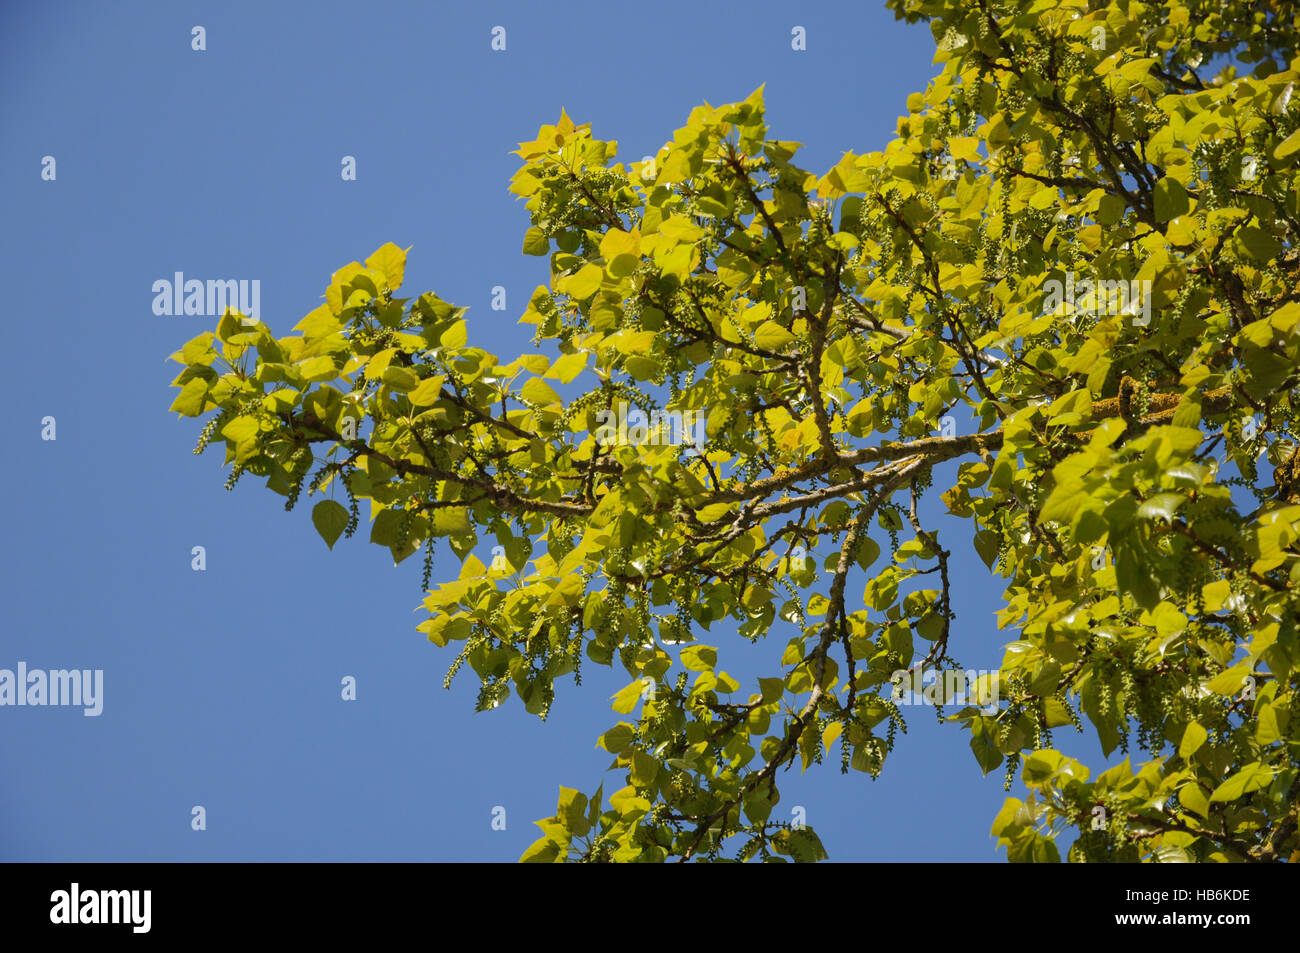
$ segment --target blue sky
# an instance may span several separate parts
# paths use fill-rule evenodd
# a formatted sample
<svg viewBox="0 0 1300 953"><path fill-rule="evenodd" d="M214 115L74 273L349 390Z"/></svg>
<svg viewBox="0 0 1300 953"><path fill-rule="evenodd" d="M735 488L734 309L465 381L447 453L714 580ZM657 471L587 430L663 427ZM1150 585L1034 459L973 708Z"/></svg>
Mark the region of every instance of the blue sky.
<svg viewBox="0 0 1300 953"><path fill-rule="evenodd" d="M506 187L520 160L509 152L565 110L632 161L659 148L699 102L736 102L764 83L771 136L803 142L801 165L822 172L845 152L884 147L907 98L935 72L929 29L896 22L880 3L728 4L489 3L466 9L423 3L7 4L0 18L0 208L10 301L5 339L14 365L0 377L11 463L0 470L4 517L0 667L104 669L104 713L92 719L73 708L0 708L0 860L514 860L538 834L531 821L553 813L558 786L621 788L594 738L619 718L607 705L626 676L585 664L582 688L563 683L546 724L517 704L474 716L475 678L467 671L448 693L441 685L452 656L419 634L420 561L393 567L386 551L356 537L327 552L302 506L292 514L254 479L226 494L219 449L192 456L198 427L167 412L177 366L164 358L216 319L153 314L153 281L173 276L260 279L262 318L281 336L319 302L331 272L390 240L410 249L405 288L469 306L469 340L509 360L529 349L529 328L515 323L535 285L546 282L546 260L519 254L528 214ZM1003 798L1001 771L982 779L963 732L916 708L882 778L839 774L837 750L819 770L787 772L778 814L800 804L836 860L1000 860L987 829ZM947 545L957 551L954 651L967 668L996 668L1005 640L992 621L1002 583L989 580L964 531ZM732 672L774 666L790 633L775 631L757 659L730 661L747 642L711 634ZM441 549L434 579L455 577L455 558ZM340 180L342 156L357 157L357 182ZM494 285L507 288L508 311L489 310ZM357 678L357 701L340 699L340 678ZM790 50L793 26L807 28L807 51ZM206 547L207 571L191 570L191 547ZM506 27L507 51L490 50L490 30ZM191 50L192 26L205 26L207 51ZM193 806L206 808L207 830L191 830ZM42 181L42 157L55 157L57 179ZM57 440L40 439L45 416L56 418ZM495 806L506 808L506 830L491 829Z"/></svg>

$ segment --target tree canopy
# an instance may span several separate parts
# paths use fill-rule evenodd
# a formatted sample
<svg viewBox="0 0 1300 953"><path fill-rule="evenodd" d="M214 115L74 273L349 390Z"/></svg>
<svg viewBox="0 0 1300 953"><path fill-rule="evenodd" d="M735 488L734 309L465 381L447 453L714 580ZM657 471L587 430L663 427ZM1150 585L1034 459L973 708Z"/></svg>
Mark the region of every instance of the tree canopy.
<svg viewBox="0 0 1300 953"><path fill-rule="evenodd" d="M618 163L616 146L563 114L517 150L522 162L510 185L531 214L522 252L550 258L550 285L537 287L522 316L546 351L505 360L471 342L464 311L432 293L401 298L406 253L391 243L334 273L322 303L284 337L234 311L178 350L176 413L207 419L196 452L220 440L234 480L252 474L288 501L329 489L310 517L329 547L358 529L366 500L370 542L425 561L424 634L480 679L479 710L517 701L539 717L586 664L622 667L629 679L600 738L618 784L566 789L524 860L822 859L827 851L811 827L773 820L783 768L824 762L876 776L905 728L900 693L931 672L925 697L970 738L971 771L1003 771L1011 796L990 827L1012 861L1046 861L1067 860L1262 861L1296 858L1300 747L1296 723L1300 492L1297 419L1300 114L1292 105L1298 20L1292 3L1188 0L1154 3L1071 0L888 0L897 17L929 23L940 70L926 90L909 95L894 141L817 174L795 164L799 143L769 137L761 87L741 103L698 107L651 161ZM958 560L1002 579L1002 664L958 700L942 673L960 669L962 624L951 578ZM1058 730L1093 732L1109 765L1097 771L1055 748ZM728 655L764 658L769 675L745 686L722 667ZM456 578L434 578L432 559L439 538L460 558Z"/></svg>

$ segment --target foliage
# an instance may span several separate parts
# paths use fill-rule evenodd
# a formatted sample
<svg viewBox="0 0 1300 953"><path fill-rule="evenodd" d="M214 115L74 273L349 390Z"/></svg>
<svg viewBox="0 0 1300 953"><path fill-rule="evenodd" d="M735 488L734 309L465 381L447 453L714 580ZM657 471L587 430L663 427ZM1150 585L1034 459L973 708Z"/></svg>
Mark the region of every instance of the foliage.
<svg viewBox="0 0 1300 953"><path fill-rule="evenodd" d="M742 103L698 107L651 163L616 164L616 147L564 115L522 146L512 188L532 214L523 252L550 258L551 284L536 289L522 318L560 355L525 354L508 363L470 342L464 312L432 294L399 298L406 254L391 244L333 274L325 300L285 338L233 313L182 348L174 411L193 418L215 411L200 441L223 440L233 479L253 473L288 500L338 484L347 503L317 502L311 517L328 545L355 532L366 499L372 539L400 561L424 549L428 590L434 541L444 537L461 562L458 576L429 590L422 631L481 679L480 710L517 698L545 718L559 683L586 662L623 667L631 681L612 701L621 720L599 736L624 784L610 796L567 789L524 860L819 859L826 854L813 829L773 820L780 769L837 751L842 770L879 774L903 724L893 673L953 668L953 564L978 558L1007 585L999 623L1011 637L997 677L947 717L967 731L978 768L1022 783L992 824L1011 861L1059 860L1058 835L1076 830L1068 860L1275 860L1297 852L1297 628L1300 510L1296 423L1300 114L1290 103L1297 75L1295 13L1288 3L889 0L898 16L929 21L941 70L882 151L845 157L820 177L794 164L798 143L768 138L761 88ZM597 441L598 413L622 403L640 410L705 413L705 444ZM746 689L726 671L714 627L736 624L773 673ZM1121 761L1098 773L1054 748L1054 729L1087 726ZM1132 297L1086 295L1083 281L1124 281ZM952 517L926 528L920 513L934 498Z"/></svg>

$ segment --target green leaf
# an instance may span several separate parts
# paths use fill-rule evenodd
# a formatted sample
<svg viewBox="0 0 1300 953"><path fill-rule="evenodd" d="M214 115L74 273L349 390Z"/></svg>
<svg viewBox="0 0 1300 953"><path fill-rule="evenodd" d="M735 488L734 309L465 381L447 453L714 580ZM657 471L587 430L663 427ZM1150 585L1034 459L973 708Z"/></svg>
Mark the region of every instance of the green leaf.
<svg viewBox="0 0 1300 953"><path fill-rule="evenodd" d="M773 321L769 320L761 324L755 333L755 346L768 351L780 352L794 339L794 335L785 328Z"/></svg>
<svg viewBox="0 0 1300 953"><path fill-rule="evenodd" d="M1154 191L1154 209L1156 221L1167 222L1184 214L1190 209L1190 203L1188 195L1182 184L1166 176L1157 182Z"/></svg>
<svg viewBox="0 0 1300 953"><path fill-rule="evenodd" d="M195 417L202 413L207 402L207 396L209 389L209 382L196 376L184 386L173 402L169 410L175 411L184 416Z"/></svg>
<svg viewBox="0 0 1300 953"><path fill-rule="evenodd" d="M442 374L434 377L424 379L416 388L408 393L407 397L414 406L421 407L433 406L440 398L441 390L445 378Z"/></svg>
<svg viewBox="0 0 1300 953"><path fill-rule="evenodd" d="M657 379L662 369L662 365L654 359L637 356L631 356L626 359L625 365L628 372L635 380L644 381Z"/></svg>
<svg viewBox="0 0 1300 953"><path fill-rule="evenodd" d="M1279 308L1269 317L1268 321L1272 328L1285 334L1291 333L1300 322L1300 303L1292 301Z"/></svg>
<svg viewBox="0 0 1300 953"><path fill-rule="evenodd" d="M384 277L388 290L395 290L400 287L404 279L404 271L407 251L402 249L392 242L388 242L375 251L365 262L367 268L380 273Z"/></svg>
<svg viewBox="0 0 1300 953"><path fill-rule="evenodd" d="M1219 785L1210 796L1210 802L1225 802L1237 800L1245 795L1266 788L1273 780L1273 772L1271 768L1259 762L1254 762L1247 765Z"/></svg>
<svg viewBox="0 0 1300 953"><path fill-rule="evenodd" d="M521 388L521 396L526 403L545 406L561 403L559 395L540 378L532 378Z"/></svg>
<svg viewBox="0 0 1300 953"><path fill-rule="evenodd" d="M1202 597L1204 601L1206 611L1212 613L1218 612L1223 606L1225 602L1231 595L1231 583L1225 579L1220 579L1205 585L1202 589Z"/></svg>
<svg viewBox="0 0 1300 953"><path fill-rule="evenodd" d="M534 256L546 256L550 251L549 241L542 229L534 226L529 228L525 234L522 250L524 254Z"/></svg>
<svg viewBox="0 0 1300 953"><path fill-rule="evenodd" d="M371 527L370 542L379 545L390 547L396 546L400 538L402 523L406 515L401 510L384 509L375 518Z"/></svg>
<svg viewBox="0 0 1300 953"><path fill-rule="evenodd" d="M624 819L633 819L640 816L649 811L651 806L648 800L638 795L634 787L629 786L619 790L610 796L611 807Z"/></svg>
<svg viewBox="0 0 1300 953"><path fill-rule="evenodd" d="M411 370L404 367L396 367L391 365L384 370L381 381L395 391L406 392L414 390L420 383L418 376Z"/></svg>
<svg viewBox="0 0 1300 953"><path fill-rule="evenodd" d="M773 808L779 799L776 789L764 784L747 792L743 800L743 808L746 818L753 824L761 824L767 821Z"/></svg>
<svg viewBox="0 0 1300 953"><path fill-rule="evenodd" d="M431 515L430 532L437 537L464 535L472 531L468 507L453 506L451 507L440 507L432 510Z"/></svg>
<svg viewBox="0 0 1300 953"><path fill-rule="evenodd" d="M312 522L330 549L342 534L350 520L350 515L347 509L338 502L331 500L324 500L316 504L312 512Z"/></svg>
<svg viewBox="0 0 1300 953"><path fill-rule="evenodd" d="M320 382L332 380L338 376L338 371L334 359L326 354L305 360L298 368L299 372L307 382Z"/></svg>
<svg viewBox="0 0 1300 953"><path fill-rule="evenodd" d="M1165 638L1183 632L1187 626L1187 617L1171 603L1166 601L1161 601L1152 612L1152 621L1159 636Z"/></svg>
<svg viewBox="0 0 1300 953"><path fill-rule="evenodd" d="M216 335L219 340L229 343L237 336L249 331L249 327L244 324L239 313L228 307L219 320Z"/></svg>
<svg viewBox="0 0 1300 953"><path fill-rule="evenodd" d="M274 413L280 413L289 411L296 405L301 392L291 388L281 388L266 395L262 402L263 407Z"/></svg>
<svg viewBox="0 0 1300 953"><path fill-rule="evenodd" d="M1083 482L1077 479L1071 479L1056 485L1041 509L1040 516L1044 521L1071 522L1077 511L1088 499Z"/></svg>
<svg viewBox="0 0 1300 953"><path fill-rule="evenodd" d="M1180 803L1203 818L1208 817L1210 808L1210 802L1199 786L1194 780L1180 787L1178 798Z"/></svg>
<svg viewBox="0 0 1300 953"><path fill-rule="evenodd" d="M872 539L864 534L860 538L854 554L855 560L860 568L865 570L879 558L881 550L879 545Z"/></svg>
<svg viewBox="0 0 1300 953"><path fill-rule="evenodd" d="M1279 709L1271 704L1258 704L1255 713L1257 724L1255 734L1255 741L1262 745L1268 745L1282 740L1286 737L1285 730L1287 719L1279 717Z"/></svg>
<svg viewBox="0 0 1300 953"><path fill-rule="evenodd" d="M1159 519L1167 523L1171 523L1179 507L1185 503L1186 499L1182 495L1171 493L1162 493L1154 496L1142 503L1138 510L1138 517L1145 519Z"/></svg>
<svg viewBox="0 0 1300 953"><path fill-rule="evenodd" d="M1231 697L1239 694L1247 683L1247 679L1252 673L1251 667L1246 664L1240 664L1227 669L1209 681L1206 686L1210 691L1218 695Z"/></svg>
<svg viewBox="0 0 1300 953"><path fill-rule="evenodd" d="M468 339L466 323L464 320L458 320L440 335L439 342L442 347L453 349L462 348L467 344Z"/></svg>
<svg viewBox="0 0 1300 953"><path fill-rule="evenodd" d="M1116 580L1121 591L1129 594L1140 608L1152 609L1159 602L1159 589L1152 574L1152 566L1129 544L1121 545L1117 542L1114 548Z"/></svg>
<svg viewBox="0 0 1300 953"><path fill-rule="evenodd" d="M579 791L561 786L557 807L556 817L573 836L582 837L586 835L590 828L590 823L586 817L586 813L588 802L586 795Z"/></svg>
<svg viewBox="0 0 1300 953"><path fill-rule="evenodd" d="M179 360L186 365L201 364L210 364L217 358L217 351L211 346L215 336L212 331L205 331L184 344L181 350Z"/></svg>
<svg viewBox="0 0 1300 953"><path fill-rule="evenodd" d="M980 530L975 534L973 542L978 555L988 568L992 569L1000 550L1000 540L996 534L988 530Z"/></svg>
<svg viewBox="0 0 1300 953"><path fill-rule="evenodd" d="M621 722L600 736L599 745L612 754L618 754L625 750L632 742L636 736L635 727L625 722Z"/></svg>
<svg viewBox="0 0 1300 953"><path fill-rule="evenodd" d="M1267 263L1277 256L1282 250L1282 244L1268 232L1263 229L1252 227L1245 227L1238 230L1238 237L1249 253L1251 258L1262 263Z"/></svg>
<svg viewBox="0 0 1300 953"><path fill-rule="evenodd" d="M1281 142L1276 147L1274 151L1274 157L1280 160L1288 157L1300 149L1300 129L1289 135Z"/></svg>
<svg viewBox="0 0 1300 953"><path fill-rule="evenodd" d="M990 835L996 837L1011 836L1023 827L1017 821L1023 807L1023 802L1016 798L1009 798L1004 801L1003 806L995 817L990 830Z"/></svg>
<svg viewBox="0 0 1300 953"><path fill-rule="evenodd" d="M717 655L716 648L704 645L690 645L682 650L681 659L682 665L689 670L696 671L711 671L716 663Z"/></svg>
<svg viewBox="0 0 1300 953"><path fill-rule="evenodd" d="M639 788L645 788L651 786L656 780L660 767L659 763L654 757L643 751L638 750L633 752L630 776L631 783Z"/></svg>
<svg viewBox="0 0 1300 953"><path fill-rule="evenodd" d="M773 849L778 853L793 857L796 863L815 863L829 856L817 835L808 827L780 829L771 839Z"/></svg>
<svg viewBox="0 0 1300 953"><path fill-rule="evenodd" d="M1008 860L1014 863L1060 863L1059 851L1054 841L1033 831L1026 831L1016 837L1008 847Z"/></svg>
<svg viewBox="0 0 1300 953"><path fill-rule="evenodd" d="M972 720L970 725L971 731L970 747L985 776L1002 764L1003 756L996 743L996 724L992 718L979 717Z"/></svg>
<svg viewBox="0 0 1300 953"><path fill-rule="evenodd" d="M1178 750L1179 756L1186 760L1192 756L1205 742L1208 737L1207 730L1194 720L1188 724L1184 731Z"/></svg>
<svg viewBox="0 0 1300 953"><path fill-rule="evenodd" d="M639 679L628 685L612 696L612 709L621 714L628 714L634 709L646 690L646 683Z"/></svg>
<svg viewBox="0 0 1300 953"><path fill-rule="evenodd" d="M594 264L586 264L574 275L565 280L563 290L573 298L577 300L584 300L592 296L600 287L604 274L602 269Z"/></svg>
<svg viewBox="0 0 1300 953"><path fill-rule="evenodd" d="M544 376L557 379L562 383L567 384L576 378L586 365L588 358L588 352L580 351L574 353L560 356L551 366Z"/></svg>
<svg viewBox="0 0 1300 953"><path fill-rule="evenodd" d="M547 837L542 837L529 846L521 856L519 860L520 863L555 863L563 858L564 848Z"/></svg>

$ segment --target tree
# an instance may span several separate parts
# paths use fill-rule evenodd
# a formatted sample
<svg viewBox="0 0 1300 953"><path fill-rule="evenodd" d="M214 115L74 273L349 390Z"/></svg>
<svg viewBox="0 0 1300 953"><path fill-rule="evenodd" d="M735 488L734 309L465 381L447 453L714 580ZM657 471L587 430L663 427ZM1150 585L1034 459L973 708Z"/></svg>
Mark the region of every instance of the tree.
<svg viewBox="0 0 1300 953"><path fill-rule="evenodd" d="M612 701L622 720L599 736L627 783L610 796L566 788L524 860L819 859L826 853L812 829L771 821L781 769L837 751L841 770L879 774L904 724L899 701L916 690L967 733L979 768L1023 785L991 824L1012 861L1057 861L1057 836L1074 831L1069 860L1273 860L1298 857L1297 626L1300 518L1297 406L1300 116L1290 103L1297 76L1295 13L1280 2L1087 3L1082 0L889 0L897 16L930 23L942 68L882 151L845 157L820 177L794 164L797 143L768 138L761 88L739 104L697 107L652 162L615 164L615 147L565 115L523 145L512 186L532 215L522 251L550 258L551 284L536 289L523 316L559 355L525 354L508 363L469 342L461 309L431 293L401 299L405 253L391 243L334 273L322 304L284 338L234 311L180 349L175 412L208 420L197 449L220 437L233 480L253 473L288 502L337 482L349 503L316 502L311 518L329 546L359 528L358 499L371 501L371 538L401 561L424 549L426 591L435 541L443 537L461 560L460 575L429 590L421 630L480 678L479 710L518 700L544 718L560 682L588 663L622 666L632 680ZM999 672L963 684L950 573L976 557L1005 583L1006 652ZM1054 729L1087 727L1119 762L1098 773L1053 747ZM771 674L745 689L720 666L747 639L768 659ZM702 641L729 619L740 627L725 647Z"/></svg>

